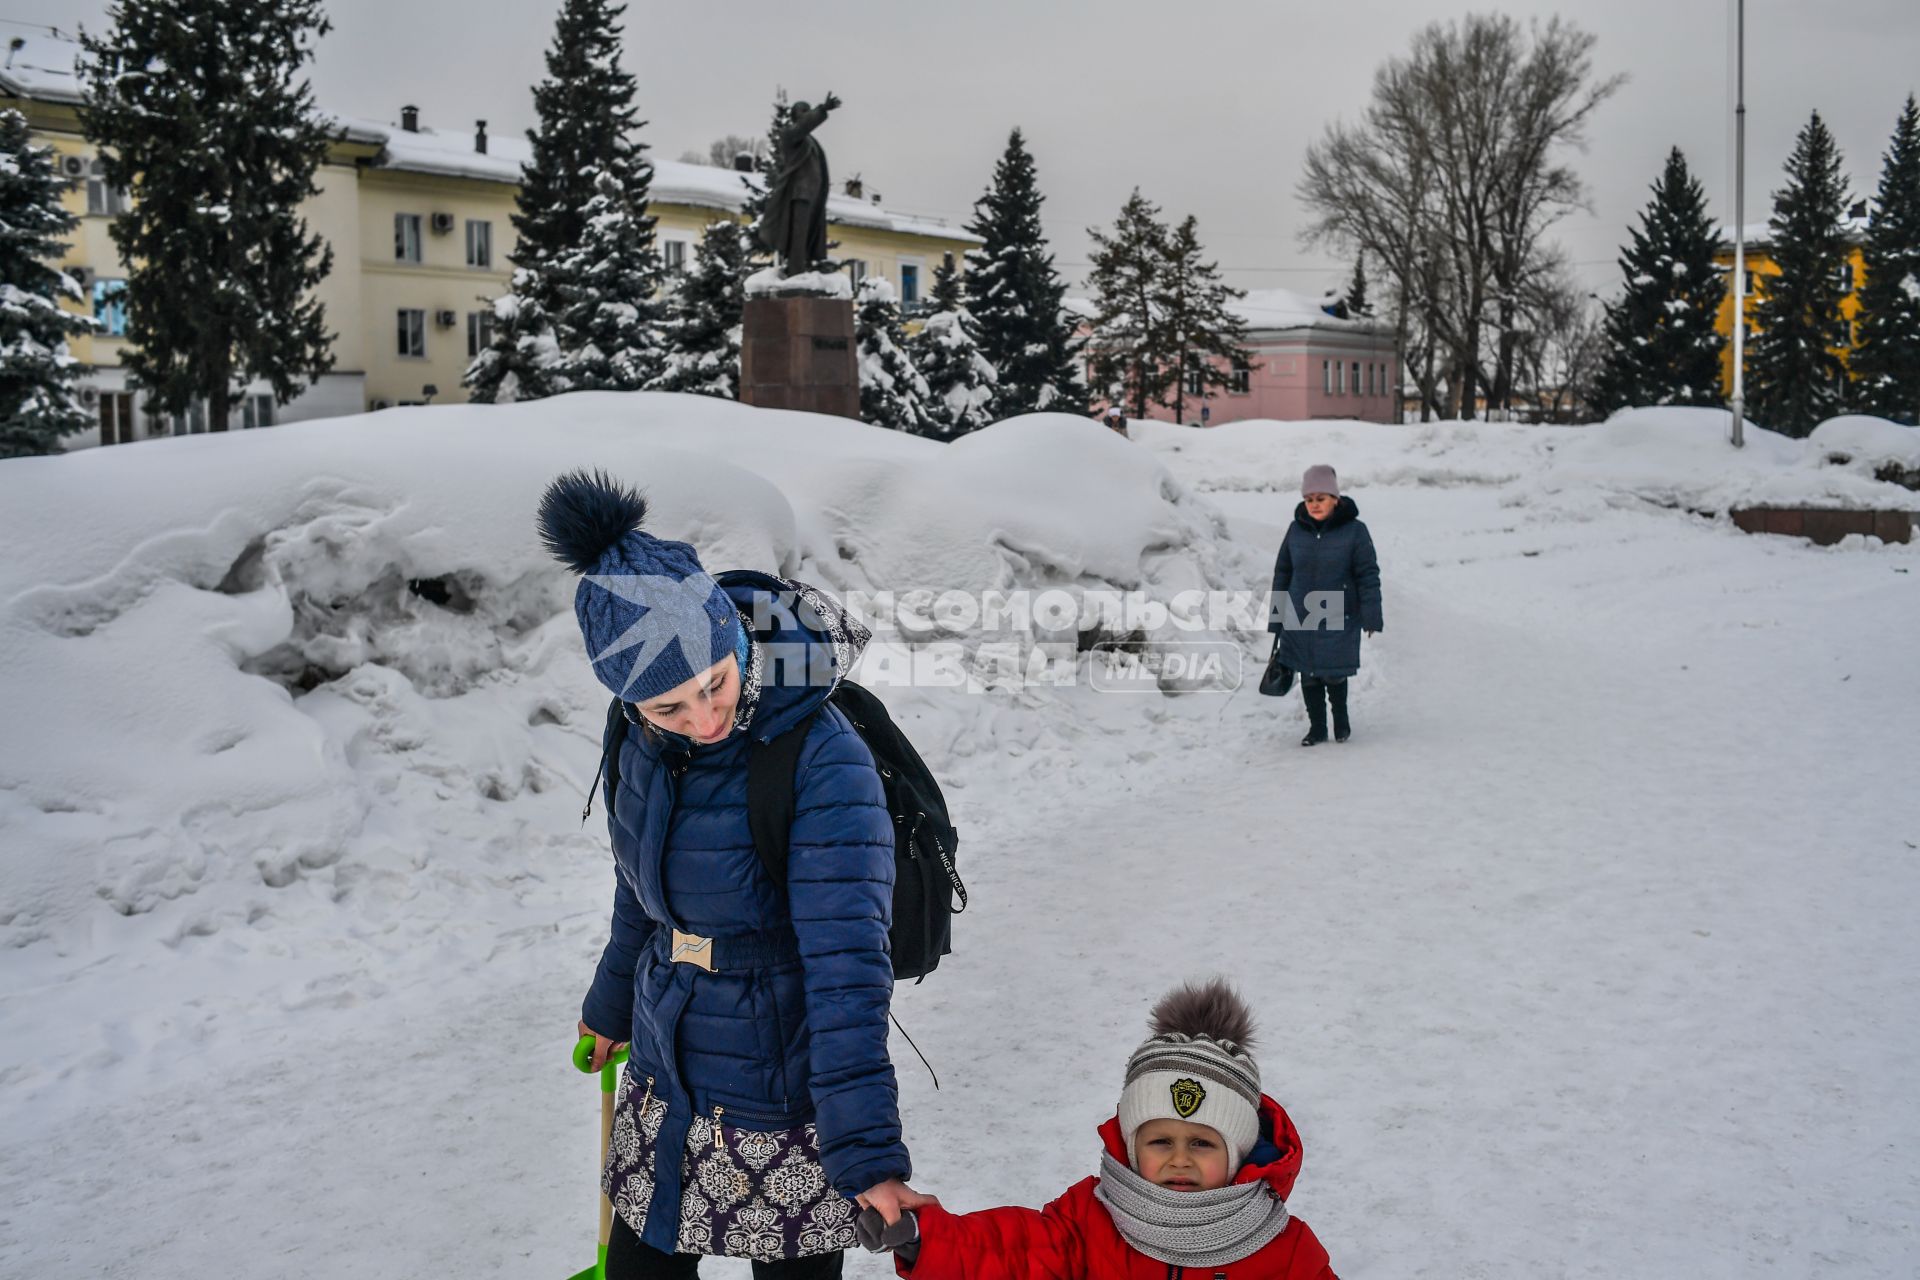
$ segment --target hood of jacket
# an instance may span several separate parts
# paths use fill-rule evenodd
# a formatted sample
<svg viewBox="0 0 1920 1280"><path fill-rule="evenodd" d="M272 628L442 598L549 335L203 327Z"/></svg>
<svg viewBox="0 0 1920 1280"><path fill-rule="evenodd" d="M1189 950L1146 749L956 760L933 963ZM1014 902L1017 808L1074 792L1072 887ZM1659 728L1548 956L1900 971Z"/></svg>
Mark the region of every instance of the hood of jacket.
<svg viewBox="0 0 1920 1280"><path fill-rule="evenodd" d="M1260 1137L1231 1181L1231 1185L1264 1180L1283 1201L1289 1194L1303 1166L1303 1150L1300 1135L1284 1108L1262 1093L1259 1110ZM1119 1121L1116 1116L1100 1126L1099 1133L1107 1151L1123 1164L1129 1161Z"/></svg>
<svg viewBox="0 0 1920 1280"><path fill-rule="evenodd" d="M1338 497L1335 507L1324 521L1316 521L1309 515L1304 501L1297 504L1294 516L1295 522L1307 532L1324 532L1341 526L1358 518L1359 512L1357 505L1351 497L1343 494Z"/></svg>

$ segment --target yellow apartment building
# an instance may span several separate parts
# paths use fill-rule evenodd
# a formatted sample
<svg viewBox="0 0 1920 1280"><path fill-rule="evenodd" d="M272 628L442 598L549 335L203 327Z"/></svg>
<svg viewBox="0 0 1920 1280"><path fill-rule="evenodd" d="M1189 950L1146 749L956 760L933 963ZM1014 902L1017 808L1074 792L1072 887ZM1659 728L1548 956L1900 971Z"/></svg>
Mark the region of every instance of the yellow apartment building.
<svg viewBox="0 0 1920 1280"><path fill-rule="evenodd" d="M335 369L286 406L276 406L264 382L248 388L231 421L241 429L425 402L465 402L462 372L490 335L490 300L507 290L515 241L511 219L521 168L531 150L523 135L490 138L484 120L458 129L434 128L409 104L397 124L335 116L338 131L301 215L334 249L333 270L316 290L334 334ZM74 356L90 368L82 381L82 398L98 416L98 428L69 438L68 448L205 431L204 408L168 418L146 413L123 368L125 270L107 230L129 195L108 188L78 121L77 43L36 34L13 38L0 73L0 106L23 111L35 140L54 149L56 167L74 183L65 200L81 223L59 265L79 282L100 330L74 343ZM837 193L828 206L835 256L857 281L870 273L890 280L911 315L931 291L933 270L949 255L958 258L979 239L942 220L889 210L870 200ZM748 192L742 173L709 166L656 159L651 201L660 251L669 272L690 266L705 228L717 218L737 217Z"/></svg>
<svg viewBox="0 0 1920 1280"><path fill-rule="evenodd" d="M1780 275L1780 269L1770 253L1771 229L1768 223L1756 223L1745 227L1744 250L1748 280L1744 296L1747 342L1756 334L1754 285L1757 278ZM1844 296L1840 304L1842 314L1850 324L1857 318L1860 307L1857 291L1864 278L1862 244L1867 226L1864 211L1858 211L1844 222L1852 246L1844 266L1840 270ZM1721 355L1723 395L1731 395L1733 363L1731 346L1734 300L1734 291L1730 284L1719 309L1716 321L1717 332L1730 340ZM1731 277L1733 267L1732 226L1722 227L1723 248L1716 256L1716 264ZM1851 353L1851 348L1834 350L1844 358Z"/></svg>

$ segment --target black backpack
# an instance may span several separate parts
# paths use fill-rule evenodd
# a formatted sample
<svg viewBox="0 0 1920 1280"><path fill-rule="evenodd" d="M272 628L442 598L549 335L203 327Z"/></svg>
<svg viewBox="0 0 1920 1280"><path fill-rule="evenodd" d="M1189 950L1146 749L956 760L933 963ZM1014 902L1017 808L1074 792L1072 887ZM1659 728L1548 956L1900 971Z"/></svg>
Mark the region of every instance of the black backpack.
<svg viewBox="0 0 1920 1280"><path fill-rule="evenodd" d="M828 700L842 711L871 751L895 827L895 881L889 945L895 980L923 980L951 950L951 916L965 910L969 897L955 865L958 839L939 787L923 760L876 696L853 681L843 679ZM800 753L812 721L810 717L773 740L750 746L748 768L748 815L756 852L773 885L783 890L787 880L788 844L795 807L795 777ZM630 720L624 704L617 698L610 703L603 741L604 770L610 811L618 780L618 744Z"/></svg>

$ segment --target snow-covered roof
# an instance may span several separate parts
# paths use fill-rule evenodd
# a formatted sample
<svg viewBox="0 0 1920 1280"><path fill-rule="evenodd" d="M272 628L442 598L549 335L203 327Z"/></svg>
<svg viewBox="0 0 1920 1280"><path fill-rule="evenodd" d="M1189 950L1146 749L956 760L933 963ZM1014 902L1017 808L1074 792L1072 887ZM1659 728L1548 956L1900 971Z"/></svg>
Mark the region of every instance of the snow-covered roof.
<svg viewBox="0 0 1920 1280"><path fill-rule="evenodd" d="M0 69L0 89L13 96L51 102L78 103L82 98L81 82L74 67L83 49L77 42L45 34L15 34L9 38L9 50Z"/></svg>
<svg viewBox="0 0 1920 1280"><path fill-rule="evenodd" d="M1251 290L1242 299L1230 304L1230 308L1246 325L1250 333L1270 332L1315 327L1359 333L1386 332L1387 325L1379 319L1342 320L1326 312L1318 298L1289 290L1277 289ZM1090 323L1098 312L1097 303L1085 297L1071 296L1063 299L1062 308Z"/></svg>
<svg viewBox="0 0 1920 1280"><path fill-rule="evenodd" d="M381 167L518 185L522 164L530 158L530 146L523 134L490 135L487 154L477 153L472 129L442 130L425 127L410 132L392 123L325 112L348 140L382 146ZM0 67L0 90L28 99L75 103L82 99L82 87L74 68L83 51L78 42L44 34L21 36ZM747 194L741 175L733 170L655 158L652 202L738 212ZM842 194L829 198L829 218L833 223L978 244L981 239L940 218L884 208Z"/></svg>
<svg viewBox="0 0 1920 1280"><path fill-rule="evenodd" d="M382 168L518 184L523 163L530 159L531 147L524 134L490 135L487 154L477 153L472 129L442 130L423 125L413 132L392 124L360 118L337 117L342 125L383 140ZM655 158L651 202L738 212L748 195L747 175L726 168ZM981 239L942 219L887 209L842 194L829 198L829 218L833 223L975 243Z"/></svg>
<svg viewBox="0 0 1920 1280"><path fill-rule="evenodd" d="M1318 327L1365 333L1384 331L1384 323L1376 319L1341 319L1327 313L1318 298L1286 289L1273 288L1250 291L1231 307L1252 332Z"/></svg>

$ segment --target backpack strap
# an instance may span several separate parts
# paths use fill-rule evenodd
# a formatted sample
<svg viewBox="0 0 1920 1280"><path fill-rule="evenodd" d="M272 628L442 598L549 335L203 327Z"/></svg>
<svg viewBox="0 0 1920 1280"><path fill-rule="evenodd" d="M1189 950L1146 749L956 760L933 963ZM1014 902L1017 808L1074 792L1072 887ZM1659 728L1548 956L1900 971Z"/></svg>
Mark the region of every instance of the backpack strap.
<svg viewBox="0 0 1920 1280"><path fill-rule="evenodd" d="M589 790L582 816L583 825L591 814L594 796L604 778L607 816L612 819L620 774L619 749L628 721L622 700L617 697L610 702L603 734L603 750L600 764L593 783Z"/></svg>
<svg viewBox="0 0 1920 1280"><path fill-rule="evenodd" d="M810 716L770 741L750 743L748 754L747 801L749 824L754 846L763 868L777 890L784 892L787 881L787 867L792 823L795 815L798 762L814 717Z"/></svg>

